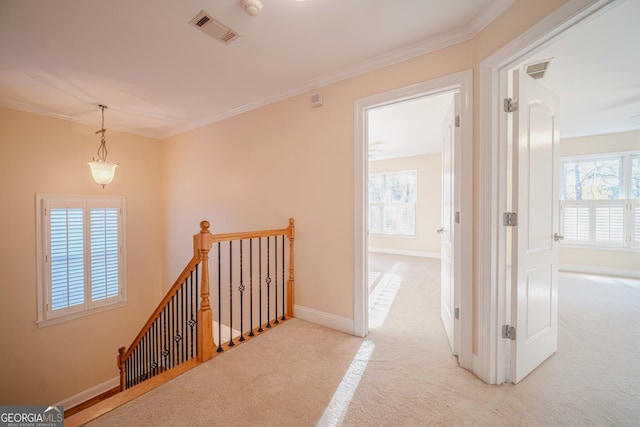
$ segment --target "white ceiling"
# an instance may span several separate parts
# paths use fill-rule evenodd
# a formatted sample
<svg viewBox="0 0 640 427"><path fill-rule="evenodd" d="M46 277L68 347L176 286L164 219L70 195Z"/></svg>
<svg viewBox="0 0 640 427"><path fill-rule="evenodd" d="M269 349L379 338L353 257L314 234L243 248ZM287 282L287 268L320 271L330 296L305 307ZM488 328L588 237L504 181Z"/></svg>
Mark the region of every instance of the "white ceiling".
<svg viewBox="0 0 640 427"><path fill-rule="evenodd" d="M433 50L472 37L511 4L513 0L295 0L263 0L264 7L260 16L252 17L243 12L240 0L182 0L178 1L138 0L0 0L0 105L99 126L100 118L98 104L107 104L106 127L158 138L164 138L288 96L309 91L332 82ZM226 46L188 24L203 9L242 36Z"/></svg>
<svg viewBox="0 0 640 427"><path fill-rule="evenodd" d="M327 84L473 37L514 0L265 0L262 14L253 18L242 11L240 0L192 0L170 1L144 0L56 0L0 0L0 105L97 126L100 122L99 104L107 104L106 127L158 138L165 138L295 94L307 92ZM541 82L560 95L562 137L640 129L640 24L640 1L628 0L578 28L526 62L554 58L549 73ZM371 140L380 158L438 151L441 139L440 124L448 100L438 97L413 102L410 114L405 105L385 107L371 113L375 120ZM242 35L239 39L226 46L188 24L203 9ZM408 147L409 141L419 144Z"/></svg>
<svg viewBox="0 0 640 427"><path fill-rule="evenodd" d="M640 26L637 21L640 16L640 0L627 0L575 28L562 38L525 61L520 66L552 59L551 65L545 77L539 81L558 95L560 99L560 129L562 138L640 130ZM441 123L450 98L434 97L386 106L370 111L370 153L370 160L378 160L439 152L442 140Z"/></svg>

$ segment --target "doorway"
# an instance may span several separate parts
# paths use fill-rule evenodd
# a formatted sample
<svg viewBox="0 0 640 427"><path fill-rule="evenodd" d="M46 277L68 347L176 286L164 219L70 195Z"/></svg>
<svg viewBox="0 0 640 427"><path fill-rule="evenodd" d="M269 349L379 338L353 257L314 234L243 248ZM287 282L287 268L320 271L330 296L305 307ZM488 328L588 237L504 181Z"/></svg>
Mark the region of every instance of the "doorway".
<svg viewBox="0 0 640 427"><path fill-rule="evenodd" d="M486 60L480 65L481 99L481 172L482 192L488 196L481 199L479 221L489 226L480 229L479 280L481 285L479 289L480 304L479 309L480 334L488 337L479 350L479 377L491 384L501 383L507 378L505 342L502 333L508 314L507 286L509 278L509 227L503 226L503 214L510 211L509 206L510 183L508 167L508 160L512 154L508 152L507 136L510 131L504 119L503 101L510 97L509 75L513 68L520 68L539 54L570 33L574 33L579 24L589 22L622 1L601 0L593 2L587 6L573 2L551 15L547 21L540 23Z"/></svg>
<svg viewBox="0 0 640 427"><path fill-rule="evenodd" d="M354 334L360 336L366 336L369 330L368 265L369 236L368 199L369 159L375 148L369 148L369 138L368 113L374 109L412 100L457 92L460 96L460 144L459 156L453 161L453 172L457 178L455 197L457 201L456 239L471 241L472 201L472 179L471 134L472 130L471 97L472 71L466 71L397 90L362 99L356 101L356 133L354 150L355 154L355 189L355 233L354 250L355 266L354 289ZM458 298L456 305L458 316L457 323L459 331L454 338L459 341L459 364L466 369L472 370L472 327L471 246L458 244L455 247L455 271L453 272Z"/></svg>

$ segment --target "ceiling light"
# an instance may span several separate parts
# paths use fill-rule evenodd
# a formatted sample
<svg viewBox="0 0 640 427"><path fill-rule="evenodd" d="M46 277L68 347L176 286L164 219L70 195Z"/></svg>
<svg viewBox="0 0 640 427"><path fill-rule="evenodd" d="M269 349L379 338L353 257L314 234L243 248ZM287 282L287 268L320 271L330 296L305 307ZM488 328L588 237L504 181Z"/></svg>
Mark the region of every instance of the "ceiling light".
<svg viewBox="0 0 640 427"><path fill-rule="evenodd" d="M99 157L93 157L93 161L87 163L91 170L92 176L95 182L101 185L104 190L106 185L112 182L115 174L115 170L119 163L113 163L107 160L107 152L105 134L106 130L104 127L104 111L107 107L103 105L99 105L102 111L102 128L94 133L101 134L101 142L97 152Z"/></svg>
<svg viewBox="0 0 640 427"><path fill-rule="evenodd" d="M262 4L260 0L241 0L241 4L244 10L248 15L252 16L256 16L260 14L262 10Z"/></svg>

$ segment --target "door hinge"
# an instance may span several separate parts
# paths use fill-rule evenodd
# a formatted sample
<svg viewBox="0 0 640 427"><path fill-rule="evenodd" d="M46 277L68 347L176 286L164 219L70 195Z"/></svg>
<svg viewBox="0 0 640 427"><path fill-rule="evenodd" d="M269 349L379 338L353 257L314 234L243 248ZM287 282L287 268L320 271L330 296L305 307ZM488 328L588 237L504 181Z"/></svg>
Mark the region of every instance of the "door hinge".
<svg viewBox="0 0 640 427"><path fill-rule="evenodd" d="M455 223L460 223L460 212L458 211L459 212L455 212Z"/></svg>
<svg viewBox="0 0 640 427"><path fill-rule="evenodd" d="M454 317L457 321L459 318L460 314L460 310L459 308L455 308L454 313Z"/></svg>
<svg viewBox="0 0 640 427"><path fill-rule="evenodd" d="M455 127L460 127L460 115L456 115L455 120Z"/></svg>
<svg viewBox="0 0 640 427"><path fill-rule="evenodd" d="M508 113L518 111L519 104L517 98L505 98L504 101L504 111Z"/></svg>
<svg viewBox="0 0 640 427"><path fill-rule="evenodd" d="M506 226L517 226L517 213L513 212L505 212L503 215L503 225Z"/></svg>
<svg viewBox="0 0 640 427"><path fill-rule="evenodd" d="M502 328L502 338L507 339L514 340L515 342L516 338L516 328L512 326L508 325L503 325Z"/></svg>

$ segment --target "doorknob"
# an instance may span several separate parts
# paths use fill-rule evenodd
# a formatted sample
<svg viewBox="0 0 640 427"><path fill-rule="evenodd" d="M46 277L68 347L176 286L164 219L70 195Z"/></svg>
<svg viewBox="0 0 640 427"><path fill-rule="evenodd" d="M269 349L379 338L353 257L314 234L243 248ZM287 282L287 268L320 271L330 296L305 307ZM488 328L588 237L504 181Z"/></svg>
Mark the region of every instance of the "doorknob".
<svg viewBox="0 0 640 427"><path fill-rule="evenodd" d="M435 231L439 234L443 234L444 230L444 228L440 228Z"/></svg>
<svg viewBox="0 0 640 427"><path fill-rule="evenodd" d="M554 241L559 241L564 240L564 236L557 234L559 233L554 233L554 237L553 235Z"/></svg>

